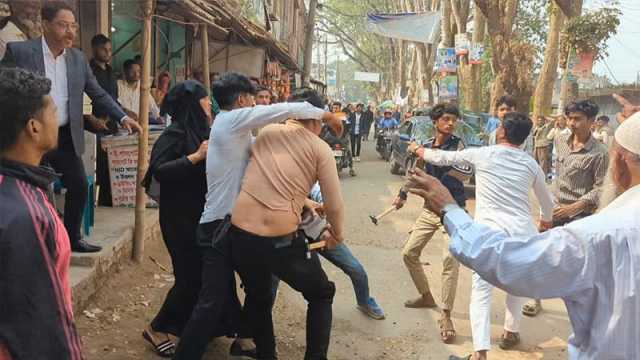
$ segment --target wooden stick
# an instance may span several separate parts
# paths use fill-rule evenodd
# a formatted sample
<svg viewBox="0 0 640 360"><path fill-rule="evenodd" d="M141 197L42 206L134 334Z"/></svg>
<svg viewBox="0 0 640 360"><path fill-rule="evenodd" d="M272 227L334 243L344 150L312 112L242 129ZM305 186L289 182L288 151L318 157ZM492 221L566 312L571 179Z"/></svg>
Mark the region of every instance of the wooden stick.
<svg viewBox="0 0 640 360"><path fill-rule="evenodd" d="M321 249L325 247L326 247L326 241L322 240L323 241L314 242L309 244L309 250L313 251L314 250Z"/></svg>
<svg viewBox="0 0 640 360"><path fill-rule="evenodd" d="M142 7L144 19L143 32L143 55L142 74L140 88L140 104L138 116L142 131L139 135L138 142L138 164L136 184L135 226L133 244L133 258L135 262L142 263L144 248L146 197L145 190L142 186L141 182L147 171L148 165L149 110L151 62L152 17L154 4L154 0L145 0Z"/></svg>

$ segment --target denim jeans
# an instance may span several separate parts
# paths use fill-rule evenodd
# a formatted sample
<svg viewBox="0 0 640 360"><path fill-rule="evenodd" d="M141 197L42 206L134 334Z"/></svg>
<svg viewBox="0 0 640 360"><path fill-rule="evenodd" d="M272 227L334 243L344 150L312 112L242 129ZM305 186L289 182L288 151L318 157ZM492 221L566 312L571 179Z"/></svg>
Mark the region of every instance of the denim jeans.
<svg viewBox="0 0 640 360"><path fill-rule="evenodd" d="M362 265L349 249L346 244L341 243L334 249L320 251L318 254L322 256L334 265L342 270L351 279L358 305L367 305L370 295L367 273ZM272 280L272 300L275 301L278 288L279 280L275 275Z"/></svg>

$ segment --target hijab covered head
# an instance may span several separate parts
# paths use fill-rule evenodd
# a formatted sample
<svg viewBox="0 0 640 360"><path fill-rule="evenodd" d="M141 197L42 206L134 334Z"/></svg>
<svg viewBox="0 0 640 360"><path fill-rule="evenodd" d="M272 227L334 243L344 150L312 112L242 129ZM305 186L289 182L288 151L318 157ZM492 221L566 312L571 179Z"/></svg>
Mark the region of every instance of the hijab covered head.
<svg viewBox="0 0 640 360"><path fill-rule="evenodd" d="M188 80L173 87L167 94L162 104L161 113L170 115L172 120L170 125L157 140L152 151L148 171L142 183L147 189L147 193L157 201L157 198L149 193L152 185L153 175L160 165L181 156L187 156L197 151L203 141L208 140L210 131L209 118L202 107L200 100L209 96L207 90L200 82L193 80Z"/></svg>
<svg viewBox="0 0 640 360"><path fill-rule="evenodd" d="M162 105L162 112L170 115L172 123L171 127L173 131L184 132L184 150L189 154L196 151L202 142L208 139L210 130L209 119L201 105L200 100L209 96L207 90L200 82L193 80L188 80L175 86L168 92Z"/></svg>

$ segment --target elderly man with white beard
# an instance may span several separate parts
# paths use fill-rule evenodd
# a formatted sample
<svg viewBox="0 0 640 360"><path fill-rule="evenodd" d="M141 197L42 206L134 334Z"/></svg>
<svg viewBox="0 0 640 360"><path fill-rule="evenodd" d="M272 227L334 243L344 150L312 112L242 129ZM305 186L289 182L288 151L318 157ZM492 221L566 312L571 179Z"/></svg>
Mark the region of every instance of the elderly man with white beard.
<svg viewBox="0 0 640 360"><path fill-rule="evenodd" d="M450 251L461 263L472 269L488 282L514 295L537 298L563 298L574 330L568 341L568 357L573 360L610 359L635 359L640 352L640 246L640 113L636 113L619 126L615 134L610 156L609 178L613 180L613 200L596 214L534 236L512 237L474 221L455 201L446 188L436 179L418 170L411 178L413 187L411 192L424 198L427 208L441 216L450 238Z"/></svg>

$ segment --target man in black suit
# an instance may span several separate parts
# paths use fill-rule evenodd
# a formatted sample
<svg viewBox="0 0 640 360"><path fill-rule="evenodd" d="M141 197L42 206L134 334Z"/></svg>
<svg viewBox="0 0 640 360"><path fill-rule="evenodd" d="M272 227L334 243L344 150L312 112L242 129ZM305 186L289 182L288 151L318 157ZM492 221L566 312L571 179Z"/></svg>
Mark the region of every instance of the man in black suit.
<svg viewBox="0 0 640 360"><path fill-rule="evenodd" d="M49 163L62 177L62 181L67 189L65 198L64 221L70 239L72 250L76 252L96 252L102 249L98 246L89 244L82 239L81 227L83 211L87 201L88 189L86 175L81 156L84 152L83 91L90 97L94 105L103 109L112 117L118 120L121 126L130 131L141 131L140 127L135 121L128 117L108 93L103 90L97 82L85 57L80 50L72 48L78 27L72 8L63 1L47 1L42 8L42 19L43 37L27 41L8 43L6 54L0 65L7 67L19 67L45 76L52 81L51 95L58 109L59 134L58 148L46 155L44 161Z"/></svg>
<svg viewBox="0 0 640 360"><path fill-rule="evenodd" d="M364 104L357 104L355 112L350 113L348 120L351 145L351 149L356 162L360 162L360 157L361 145L362 137L365 131L365 125L366 123L363 111Z"/></svg>
<svg viewBox="0 0 640 360"><path fill-rule="evenodd" d="M369 136L371 125L374 121L374 115L372 109L371 111L372 106L370 104L364 112L363 111L364 121L364 129L363 138L364 142L369 140Z"/></svg>

